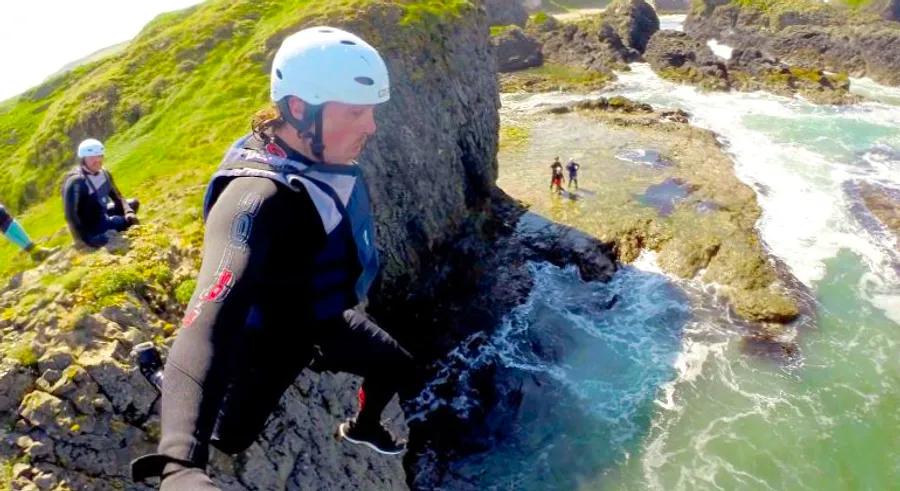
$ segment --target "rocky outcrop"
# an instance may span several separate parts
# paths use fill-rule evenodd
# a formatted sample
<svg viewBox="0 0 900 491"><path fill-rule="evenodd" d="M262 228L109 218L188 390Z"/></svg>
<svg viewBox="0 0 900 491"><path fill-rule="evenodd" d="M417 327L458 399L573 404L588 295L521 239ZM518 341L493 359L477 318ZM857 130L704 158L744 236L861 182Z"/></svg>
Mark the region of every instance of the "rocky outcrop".
<svg viewBox="0 0 900 491"><path fill-rule="evenodd" d="M715 55L706 44L681 32L661 31L652 38L644 57L659 75L670 80L692 84L706 89L751 91L764 90L786 96L800 95L814 102L828 104L839 104L855 102L856 98L849 93L849 80L844 76L826 74L819 70L787 65L755 49L736 49L729 60L722 60Z"/></svg>
<svg viewBox="0 0 900 491"><path fill-rule="evenodd" d="M724 61L720 59L704 44L682 32L668 31L660 31L651 38L643 57L659 75L667 79L680 81L708 89L721 90L727 90L730 86L728 79L728 70Z"/></svg>
<svg viewBox="0 0 900 491"><path fill-rule="evenodd" d="M871 230L885 229L894 235L896 241L900 246L900 189L893 188L873 183L862 181L849 181L843 186L850 197L853 204L851 208L856 216L865 227Z"/></svg>
<svg viewBox="0 0 900 491"><path fill-rule="evenodd" d="M551 18L529 26L529 30L543 43L543 53L546 58L555 63L606 73L621 69L627 69L627 64L640 59L650 37L659 30L659 20L653 8L643 0L617 0L603 14L586 17L574 22L561 24Z"/></svg>
<svg viewBox="0 0 900 491"><path fill-rule="evenodd" d="M659 19L653 7L644 0L616 0L603 12L603 18L616 28L617 32L626 45L642 54L649 40L660 27Z"/></svg>
<svg viewBox="0 0 900 491"><path fill-rule="evenodd" d="M555 28L544 27L544 31L537 31L536 36L543 45L542 50L546 60L555 63L603 73L610 73L615 70L625 69L628 63L639 59L640 53L626 45L614 26L598 17L572 23L561 24Z"/></svg>
<svg viewBox="0 0 900 491"><path fill-rule="evenodd" d="M854 14L823 3L797 7L788 2L774 3L766 12L719 0L705 0L687 17L685 31L701 40L714 38L733 47L743 49L759 49L784 60L788 63L812 67L833 72L846 72L853 76L867 76L885 84L900 85L900 23L880 19L875 15ZM897 3L892 2L886 11L894 12Z"/></svg>
<svg viewBox="0 0 900 491"><path fill-rule="evenodd" d="M518 28L509 29L498 35L492 37L491 41L494 48L498 72L504 73L539 66L543 63L543 56L541 50L541 44Z"/></svg>
<svg viewBox="0 0 900 491"><path fill-rule="evenodd" d="M83 253L65 249L38 268L24 273L0 293L3 362L0 366L0 406L5 422L0 462L18 462L12 476L14 489L151 489L129 482L128 460L154 449L159 433L154 391L134 369L128 351L139 342L153 340L164 348L175 336L183 308L177 292L194 290L190 282L197 272L202 229L196 194L203 182L193 182L147 205L146 214L159 218L115 239L110 251ZM469 6L452 15L429 17L427 28L397 28L404 14L400 6L374 3L349 20L341 18L315 19L348 28L377 45L388 61L392 85L391 103L378 115L379 130L361 158L376 212L378 244L383 262L381 282L371 296L372 307L393 321L384 325L410 344L426 344L441 336L435 322L407 324L407 302L441 267L439 252L469 230L466 225L489 209L497 173L496 156L499 105L494 57L485 34L488 28L483 12ZM218 455L211 470L224 490L306 488L400 489L406 485L401 461L342 446L331 435L336 423L355 411L355 392L360 380L350 376L308 373L301 376L283 398L281 407L251 449L234 459ZM273 55L282 38L304 25L286 27L266 41L260 65Z"/></svg>
<svg viewBox="0 0 900 491"><path fill-rule="evenodd" d="M520 0L482 0L482 3L487 13L488 19L488 24L492 26L499 25L516 25L524 27L528 19L528 13L523 4Z"/></svg>

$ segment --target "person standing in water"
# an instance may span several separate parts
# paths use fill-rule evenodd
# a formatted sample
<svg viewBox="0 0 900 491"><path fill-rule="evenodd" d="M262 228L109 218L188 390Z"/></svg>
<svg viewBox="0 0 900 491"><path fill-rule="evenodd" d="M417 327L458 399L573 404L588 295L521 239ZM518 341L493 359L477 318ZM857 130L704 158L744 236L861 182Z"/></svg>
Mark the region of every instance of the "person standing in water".
<svg viewBox="0 0 900 491"><path fill-rule="evenodd" d="M567 188L571 188L572 184L575 183L575 189L578 190L578 172L580 168L580 164L575 161L574 158L570 158L567 164L566 168L568 172L568 183Z"/></svg>
<svg viewBox="0 0 900 491"><path fill-rule="evenodd" d="M255 117L252 132L233 144L208 186L204 206L206 229L202 264L195 290L158 383L162 390L161 437L157 453L141 457L131 464L134 480L160 475L162 490L219 490L206 473L210 444L229 454L243 451L255 441L283 393L314 358L316 369L349 372L363 377L357 414L336 427L343 441L386 454L400 454L406 446L381 423L382 410L396 393L407 396L416 369L412 356L362 310L369 289L380 267L368 189L356 159L376 129L374 107L389 100L389 80L385 62L375 49L356 35L331 27L313 27L286 37L275 56L271 71L271 99L275 107Z"/></svg>
<svg viewBox="0 0 900 491"><path fill-rule="evenodd" d="M555 188L558 194L562 194L562 189L563 167L560 161L558 155L554 161L551 165L551 180L550 189L552 190Z"/></svg>

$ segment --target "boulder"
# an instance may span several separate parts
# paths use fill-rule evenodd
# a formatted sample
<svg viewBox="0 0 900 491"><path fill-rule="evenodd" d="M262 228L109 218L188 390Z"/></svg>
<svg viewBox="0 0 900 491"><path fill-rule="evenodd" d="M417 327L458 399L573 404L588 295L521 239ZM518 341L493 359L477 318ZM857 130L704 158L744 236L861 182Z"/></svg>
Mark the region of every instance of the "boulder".
<svg viewBox="0 0 900 491"><path fill-rule="evenodd" d="M643 54L650 39L660 28L660 23L655 9L644 0L615 0L606 10L603 15L605 20L615 27L617 32L626 45Z"/></svg>
<svg viewBox="0 0 900 491"><path fill-rule="evenodd" d="M543 56L541 50L541 44L518 28L512 28L499 35L492 37L492 45L494 46L498 72L509 72L539 66L543 63Z"/></svg>

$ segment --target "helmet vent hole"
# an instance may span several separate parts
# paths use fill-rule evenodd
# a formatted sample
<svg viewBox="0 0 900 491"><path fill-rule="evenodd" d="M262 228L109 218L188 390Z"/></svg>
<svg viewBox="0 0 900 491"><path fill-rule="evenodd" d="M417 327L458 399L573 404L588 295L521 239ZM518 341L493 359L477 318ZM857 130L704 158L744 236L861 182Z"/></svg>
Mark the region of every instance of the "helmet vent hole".
<svg viewBox="0 0 900 491"><path fill-rule="evenodd" d="M356 45L356 43L352 41L348 40L343 40L342 39L341 44L350 45Z"/></svg>
<svg viewBox="0 0 900 491"><path fill-rule="evenodd" d="M320 29L319 32L324 33L331 33L334 31L327 29Z"/></svg>
<svg viewBox="0 0 900 491"><path fill-rule="evenodd" d="M283 79L283 77L282 73L280 69L276 69L276 75L279 80Z"/></svg>
<svg viewBox="0 0 900 491"><path fill-rule="evenodd" d="M374 80L369 77L361 76L359 77L355 77L354 80L360 84L368 86L370 86L374 85Z"/></svg>

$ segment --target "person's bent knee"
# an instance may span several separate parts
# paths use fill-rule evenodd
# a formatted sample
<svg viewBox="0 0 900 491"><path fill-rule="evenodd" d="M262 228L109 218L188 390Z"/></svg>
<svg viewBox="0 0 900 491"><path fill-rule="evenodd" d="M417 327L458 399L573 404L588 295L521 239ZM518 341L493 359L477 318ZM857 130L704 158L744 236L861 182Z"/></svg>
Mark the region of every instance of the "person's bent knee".
<svg viewBox="0 0 900 491"><path fill-rule="evenodd" d="M128 204L132 211L132 212L137 213L139 209L140 205L140 204L139 200L135 198L131 198L126 200Z"/></svg>

